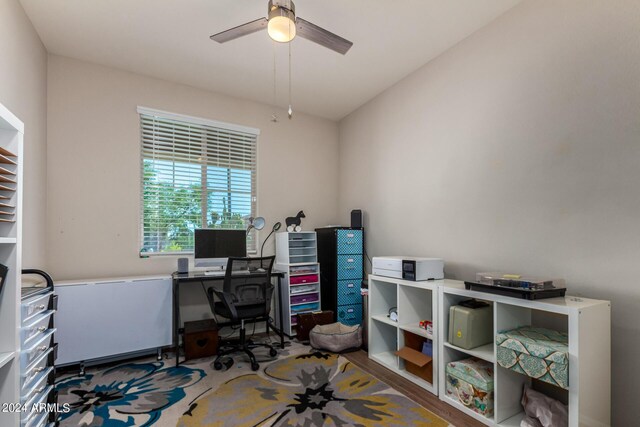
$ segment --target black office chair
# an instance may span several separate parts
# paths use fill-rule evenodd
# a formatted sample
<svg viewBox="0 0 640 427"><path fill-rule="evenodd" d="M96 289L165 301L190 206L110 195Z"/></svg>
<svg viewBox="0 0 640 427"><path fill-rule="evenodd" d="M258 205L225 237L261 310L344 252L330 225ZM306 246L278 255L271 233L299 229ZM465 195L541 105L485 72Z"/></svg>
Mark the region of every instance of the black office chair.
<svg viewBox="0 0 640 427"><path fill-rule="evenodd" d="M207 294L210 306L214 314L230 319L233 323L240 323L240 335L238 340L230 341L221 344L217 357L214 362L214 368L218 370L222 369L221 357L238 352L243 352L249 357L252 370L256 371L260 368L251 349L258 347L267 347L271 357L275 357L278 353L271 345L264 343L256 343L246 339L245 320L264 318L268 323L274 287L271 283L271 272L275 256L259 258L229 258L225 274L223 290L219 291L209 287Z"/></svg>

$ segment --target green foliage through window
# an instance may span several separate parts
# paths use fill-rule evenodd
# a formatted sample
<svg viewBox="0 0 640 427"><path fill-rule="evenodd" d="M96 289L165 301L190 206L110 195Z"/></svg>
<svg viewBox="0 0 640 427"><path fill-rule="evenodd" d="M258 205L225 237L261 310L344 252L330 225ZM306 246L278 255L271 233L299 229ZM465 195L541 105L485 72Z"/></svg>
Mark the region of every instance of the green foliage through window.
<svg viewBox="0 0 640 427"><path fill-rule="evenodd" d="M177 253L191 253L194 247L194 230L199 228L246 229L246 217L255 216L256 135L234 132L229 130L141 114L142 152L142 214L141 255ZM255 236L253 231L247 240L248 251L255 250Z"/></svg>

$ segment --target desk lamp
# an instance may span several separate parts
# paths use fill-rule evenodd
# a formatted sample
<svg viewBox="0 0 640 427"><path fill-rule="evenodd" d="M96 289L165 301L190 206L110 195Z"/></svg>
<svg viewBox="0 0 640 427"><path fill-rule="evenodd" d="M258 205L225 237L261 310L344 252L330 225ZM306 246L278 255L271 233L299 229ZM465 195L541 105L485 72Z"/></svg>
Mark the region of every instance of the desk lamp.
<svg viewBox="0 0 640 427"><path fill-rule="evenodd" d="M273 226L271 232L263 242L262 246L261 247L260 257L264 256L263 255L263 252L264 246L267 241L271 236L272 234L280 229L282 225L281 222L276 222Z"/></svg>

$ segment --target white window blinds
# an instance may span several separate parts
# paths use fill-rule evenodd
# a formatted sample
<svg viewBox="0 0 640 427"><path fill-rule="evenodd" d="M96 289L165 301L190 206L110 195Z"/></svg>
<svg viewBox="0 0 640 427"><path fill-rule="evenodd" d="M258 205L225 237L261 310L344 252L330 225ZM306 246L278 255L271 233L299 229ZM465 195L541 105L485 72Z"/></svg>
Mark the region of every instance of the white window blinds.
<svg viewBox="0 0 640 427"><path fill-rule="evenodd" d="M246 229L245 217L256 216L256 146L259 130L140 108L139 107L142 151L141 184L141 256L193 253L194 244L194 229L199 228ZM254 229L248 237L247 244L248 252L256 252L256 237Z"/></svg>

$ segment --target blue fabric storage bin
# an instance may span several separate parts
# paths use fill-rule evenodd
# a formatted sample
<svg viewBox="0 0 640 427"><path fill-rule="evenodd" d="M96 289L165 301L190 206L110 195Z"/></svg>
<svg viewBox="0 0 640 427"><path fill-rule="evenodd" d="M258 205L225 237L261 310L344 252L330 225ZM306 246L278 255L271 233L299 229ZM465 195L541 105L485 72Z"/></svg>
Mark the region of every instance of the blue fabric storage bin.
<svg viewBox="0 0 640 427"><path fill-rule="evenodd" d="M337 255L337 277L338 281L343 280L358 279L362 279L362 255L358 254L351 255Z"/></svg>
<svg viewBox="0 0 640 427"><path fill-rule="evenodd" d="M362 304L353 304L351 305L338 306L337 311L337 321L342 323L346 325L354 325L362 323Z"/></svg>
<svg viewBox="0 0 640 427"><path fill-rule="evenodd" d="M362 230L344 229L337 229L337 255L346 254L362 254L363 242L363 234Z"/></svg>
<svg viewBox="0 0 640 427"><path fill-rule="evenodd" d="M356 280L352 280L338 281L337 296L337 302L338 306L343 305L357 304L361 303L361 296L360 291L361 283L360 278Z"/></svg>

